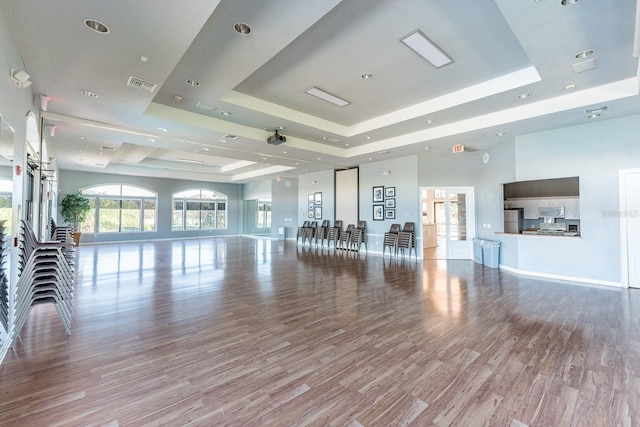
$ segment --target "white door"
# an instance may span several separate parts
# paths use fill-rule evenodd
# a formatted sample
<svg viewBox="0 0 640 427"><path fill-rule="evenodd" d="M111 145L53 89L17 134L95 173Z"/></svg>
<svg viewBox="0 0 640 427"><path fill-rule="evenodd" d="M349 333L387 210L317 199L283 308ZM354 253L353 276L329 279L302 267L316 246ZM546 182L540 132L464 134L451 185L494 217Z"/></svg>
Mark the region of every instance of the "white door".
<svg viewBox="0 0 640 427"><path fill-rule="evenodd" d="M622 278L622 283L631 287L640 288L640 169L630 169L619 171L619 206L621 234L620 238L621 244Z"/></svg>
<svg viewBox="0 0 640 427"><path fill-rule="evenodd" d="M435 200L434 204L436 211L436 222L439 238L438 244L444 246L447 259L472 259L473 250L472 245L473 236L475 238L474 195L473 188L469 187L457 188L459 187L453 187L449 188L434 188Z"/></svg>

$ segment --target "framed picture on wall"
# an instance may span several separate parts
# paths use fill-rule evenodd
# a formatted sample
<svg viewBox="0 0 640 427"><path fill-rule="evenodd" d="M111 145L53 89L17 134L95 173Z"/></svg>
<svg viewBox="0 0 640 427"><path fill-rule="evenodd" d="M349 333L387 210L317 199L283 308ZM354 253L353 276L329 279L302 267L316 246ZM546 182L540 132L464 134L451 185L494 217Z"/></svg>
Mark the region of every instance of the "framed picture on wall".
<svg viewBox="0 0 640 427"><path fill-rule="evenodd" d="M314 218L314 216L315 214L313 209L312 209L308 211L308 217L310 218Z"/></svg>
<svg viewBox="0 0 640 427"><path fill-rule="evenodd" d="M322 207L315 207L315 219L321 219L322 217Z"/></svg>
<svg viewBox="0 0 640 427"><path fill-rule="evenodd" d="M314 203L315 197L314 199L314 194L310 193L312 194L308 194L308 202L312 204Z"/></svg>
<svg viewBox="0 0 640 427"><path fill-rule="evenodd" d="M396 217L395 213L395 209L385 209L385 219L395 219Z"/></svg>
<svg viewBox="0 0 640 427"><path fill-rule="evenodd" d="M376 204L378 205L373 205L373 220L375 221L380 220L384 220L384 205L380 204Z"/></svg>
<svg viewBox="0 0 640 427"><path fill-rule="evenodd" d="M390 197L395 197L395 187L386 187L385 190L385 198Z"/></svg>
<svg viewBox="0 0 640 427"><path fill-rule="evenodd" d="M373 202L382 202L384 199L384 187L382 186L376 186L374 187L373 188Z"/></svg>
<svg viewBox="0 0 640 427"><path fill-rule="evenodd" d="M313 210L314 208L314 202L313 204L312 202L308 204L308 210Z"/></svg>
<svg viewBox="0 0 640 427"><path fill-rule="evenodd" d="M385 208L395 208L395 198L386 198L385 201Z"/></svg>
<svg viewBox="0 0 640 427"><path fill-rule="evenodd" d="M322 192L316 192L315 194L314 192L314 196L315 204L318 205L322 205Z"/></svg>

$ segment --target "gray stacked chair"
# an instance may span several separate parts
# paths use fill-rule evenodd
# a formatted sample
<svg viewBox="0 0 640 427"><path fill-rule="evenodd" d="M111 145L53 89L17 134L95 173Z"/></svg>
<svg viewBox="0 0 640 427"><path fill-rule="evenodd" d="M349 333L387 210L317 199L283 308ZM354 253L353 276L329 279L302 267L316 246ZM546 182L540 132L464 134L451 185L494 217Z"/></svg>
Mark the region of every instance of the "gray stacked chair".
<svg viewBox="0 0 640 427"><path fill-rule="evenodd" d="M5 266L6 261L5 246L5 221L0 221L0 323L3 326L5 331L9 331L9 314L8 283Z"/></svg>
<svg viewBox="0 0 640 427"><path fill-rule="evenodd" d="M339 238L338 243L337 249L349 249L351 238L352 233L355 228L355 224L349 224L346 229L341 233Z"/></svg>
<svg viewBox="0 0 640 427"><path fill-rule="evenodd" d="M305 230L309 227L309 221L307 220L305 221L304 221L302 226L297 228L296 242L297 244L298 239L302 239L304 243Z"/></svg>
<svg viewBox="0 0 640 427"><path fill-rule="evenodd" d="M383 246L383 257L387 247L389 247L391 252L393 248L393 253L397 255L398 234L400 231L400 224L392 224L388 232L384 233Z"/></svg>
<svg viewBox="0 0 640 427"><path fill-rule="evenodd" d="M415 222L406 222L404 225L403 230L398 233L397 251L400 251L404 256L404 250L407 249L409 250L409 258L411 255L411 251L414 250L417 259L417 254L415 232Z"/></svg>
<svg viewBox="0 0 640 427"><path fill-rule="evenodd" d="M316 231L317 227L317 221L311 221L309 225L305 230L303 240L303 245L307 239L309 241L309 245L311 245L312 241L312 240L315 236Z"/></svg>
<svg viewBox="0 0 640 427"><path fill-rule="evenodd" d="M72 269L63 253L64 244L57 241L38 242L28 221L21 220L20 245L19 276L16 286L16 307L15 332L19 332L26 321L33 306L44 303L53 303L64 325L66 332L70 335L74 278Z"/></svg>
<svg viewBox="0 0 640 427"><path fill-rule="evenodd" d="M359 221L357 227L353 231L350 237L349 247L355 249L353 250L359 251L363 243L368 252L367 246L366 223L366 221Z"/></svg>
<svg viewBox="0 0 640 427"><path fill-rule="evenodd" d="M51 218L51 235L50 237L52 241L57 241L62 243L63 247L62 251L70 266L73 268L75 263L75 245L73 239L73 228L69 226L57 226L54 220Z"/></svg>
<svg viewBox="0 0 640 427"><path fill-rule="evenodd" d="M336 248L342 232L343 226L343 221L341 220L336 220L333 227L329 227L327 240L329 248L332 241L334 244L334 249Z"/></svg>
<svg viewBox="0 0 640 427"><path fill-rule="evenodd" d="M318 242L319 240L322 248L323 245L325 240L327 240L328 236L328 230L330 225L330 221L328 220L323 220L321 226L316 229L315 236L315 242L317 246Z"/></svg>

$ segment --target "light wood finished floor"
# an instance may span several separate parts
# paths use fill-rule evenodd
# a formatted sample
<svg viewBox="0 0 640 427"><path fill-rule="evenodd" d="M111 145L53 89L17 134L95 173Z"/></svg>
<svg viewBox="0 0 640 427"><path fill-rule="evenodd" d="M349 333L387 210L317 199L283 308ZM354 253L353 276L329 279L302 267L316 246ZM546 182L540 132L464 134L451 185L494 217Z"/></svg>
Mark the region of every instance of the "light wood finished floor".
<svg viewBox="0 0 640 427"><path fill-rule="evenodd" d="M290 243L237 237L214 239L79 247L77 281L72 334L68 337L52 305L35 306L15 346L0 366L0 426L304 426L640 426L640 291L591 287L519 277L465 261L403 261L369 255L303 247Z"/></svg>

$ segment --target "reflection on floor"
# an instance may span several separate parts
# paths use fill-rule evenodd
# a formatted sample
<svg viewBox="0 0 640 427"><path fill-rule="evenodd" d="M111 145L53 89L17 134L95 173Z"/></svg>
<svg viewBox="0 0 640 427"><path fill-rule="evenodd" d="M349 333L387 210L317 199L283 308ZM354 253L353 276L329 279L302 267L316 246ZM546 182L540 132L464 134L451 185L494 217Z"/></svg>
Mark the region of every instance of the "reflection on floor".
<svg viewBox="0 0 640 427"><path fill-rule="evenodd" d="M87 246L79 247L72 333L68 337L51 304L35 306L16 344L0 366L0 424L11 426L124 425L277 426L389 426L404 425L427 426L584 426L637 426L640 422L640 292L566 284L517 276L468 261L414 260L297 245L289 241L233 237L225 238Z"/></svg>
<svg viewBox="0 0 640 427"><path fill-rule="evenodd" d="M444 237L438 236L437 241L437 246L429 248L425 248L423 254L424 260L443 260L447 259L446 248L446 240Z"/></svg>

